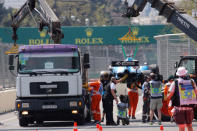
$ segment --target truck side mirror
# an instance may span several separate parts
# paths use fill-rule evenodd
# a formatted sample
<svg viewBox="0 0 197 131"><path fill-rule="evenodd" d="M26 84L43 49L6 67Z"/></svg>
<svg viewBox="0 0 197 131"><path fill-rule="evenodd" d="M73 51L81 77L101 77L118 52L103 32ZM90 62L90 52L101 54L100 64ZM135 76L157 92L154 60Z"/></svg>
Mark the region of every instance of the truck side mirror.
<svg viewBox="0 0 197 131"><path fill-rule="evenodd" d="M174 68L177 68L178 67L178 63L177 61L174 65Z"/></svg>
<svg viewBox="0 0 197 131"><path fill-rule="evenodd" d="M89 54L84 54L84 62L83 60L84 64L86 63L89 63Z"/></svg>
<svg viewBox="0 0 197 131"><path fill-rule="evenodd" d="M9 55L9 65L13 65L14 57L14 55Z"/></svg>
<svg viewBox="0 0 197 131"><path fill-rule="evenodd" d="M9 70L14 70L14 65L13 67L14 59L14 55L9 55Z"/></svg>
<svg viewBox="0 0 197 131"><path fill-rule="evenodd" d="M14 70L14 66L13 65L9 65L9 70Z"/></svg>
<svg viewBox="0 0 197 131"><path fill-rule="evenodd" d="M87 64L84 64L84 68L86 69L90 68L90 64L89 63L85 63Z"/></svg>
<svg viewBox="0 0 197 131"><path fill-rule="evenodd" d="M90 68L89 59L89 54L84 54L84 60L83 58L84 65L85 70L86 69Z"/></svg>

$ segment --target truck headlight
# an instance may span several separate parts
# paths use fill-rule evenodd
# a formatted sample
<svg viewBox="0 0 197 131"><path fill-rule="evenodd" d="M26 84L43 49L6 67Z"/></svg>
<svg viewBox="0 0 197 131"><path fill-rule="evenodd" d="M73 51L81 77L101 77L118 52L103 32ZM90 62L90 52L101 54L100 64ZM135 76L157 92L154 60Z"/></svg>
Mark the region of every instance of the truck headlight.
<svg viewBox="0 0 197 131"><path fill-rule="evenodd" d="M22 108L29 108L29 103L22 103Z"/></svg>
<svg viewBox="0 0 197 131"><path fill-rule="evenodd" d="M79 112L76 110L72 110L72 114L77 114Z"/></svg>
<svg viewBox="0 0 197 131"><path fill-rule="evenodd" d="M28 111L22 111L22 115L28 115Z"/></svg>

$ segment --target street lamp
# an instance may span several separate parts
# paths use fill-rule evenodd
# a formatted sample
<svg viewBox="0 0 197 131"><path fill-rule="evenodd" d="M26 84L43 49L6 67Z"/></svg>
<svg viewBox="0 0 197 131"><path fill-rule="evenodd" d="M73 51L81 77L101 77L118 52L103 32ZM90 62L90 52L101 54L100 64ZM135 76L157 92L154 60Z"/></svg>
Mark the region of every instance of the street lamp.
<svg viewBox="0 0 197 131"><path fill-rule="evenodd" d="M71 16L71 20L74 21L76 20L76 16L72 15Z"/></svg>
<svg viewBox="0 0 197 131"><path fill-rule="evenodd" d="M89 26L90 22L89 23L89 18L86 18L85 21L85 25L88 26Z"/></svg>
<svg viewBox="0 0 197 131"><path fill-rule="evenodd" d="M195 1L194 6L195 4L194 9L192 9L192 17L197 18L197 0L194 1L194 3Z"/></svg>

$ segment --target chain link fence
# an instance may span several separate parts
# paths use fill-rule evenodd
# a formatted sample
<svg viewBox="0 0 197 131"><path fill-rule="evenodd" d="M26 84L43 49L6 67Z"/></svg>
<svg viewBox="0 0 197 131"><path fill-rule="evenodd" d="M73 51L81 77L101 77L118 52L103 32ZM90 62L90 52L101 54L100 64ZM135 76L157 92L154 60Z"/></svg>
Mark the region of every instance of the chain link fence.
<svg viewBox="0 0 197 131"><path fill-rule="evenodd" d="M6 51L10 48L11 48L11 45L7 44L4 44L0 43L0 90L2 90L2 88L8 88L15 87L15 80L16 82L15 76L13 76L10 72L8 68L9 68L8 65L8 55L5 54Z"/></svg>
<svg viewBox="0 0 197 131"><path fill-rule="evenodd" d="M117 61L124 60L125 55L124 57L123 48L126 55L130 55L132 49L133 53L136 51L136 54L135 59L139 60L140 64L142 64L146 62L148 62L148 64L153 64L157 63L157 58L156 54L157 46L156 44L145 44L143 45L124 45L123 47L120 45L107 45L103 46L99 45L89 46L79 46L80 49L82 53L89 53L90 55L90 61L89 78L99 78L100 72L104 70L108 70L111 63L111 61ZM0 73L0 86L4 88L12 87L15 86L15 79L16 77L12 75L8 69L8 55L5 55L5 52L11 48L12 44L1 44L0 42L0 52L1 56L0 61L0 68L1 66Z"/></svg>
<svg viewBox="0 0 197 131"><path fill-rule="evenodd" d="M112 45L104 46L93 46L83 47L81 46L80 48L82 52L88 52L90 55L90 63L89 78L99 78L99 75L101 71L105 70L109 70L109 65L111 65L111 62L114 61L120 61L125 59L125 57L123 51L128 57L131 53L134 54L136 50L135 60L136 59L138 60L140 65L143 65L145 62L149 64L153 64L157 63L157 54L155 53L157 50L157 45L155 44L148 44L146 45L124 45L123 47L120 45L115 45L117 46Z"/></svg>
<svg viewBox="0 0 197 131"><path fill-rule="evenodd" d="M193 55L197 55L197 43L183 33L179 33L181 34L171 34L155 36L154 38L157 40L157 59L160 72L163 76L165 80L166 79L171 75L174 75L175 72L174 63L180 60L180 56Z"/></svg>

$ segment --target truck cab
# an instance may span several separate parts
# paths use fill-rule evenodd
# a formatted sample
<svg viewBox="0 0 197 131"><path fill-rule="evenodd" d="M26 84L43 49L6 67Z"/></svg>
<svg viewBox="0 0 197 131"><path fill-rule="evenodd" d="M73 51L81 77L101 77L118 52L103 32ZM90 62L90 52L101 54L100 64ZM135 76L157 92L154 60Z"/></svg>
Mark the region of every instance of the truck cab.
<svg viewBox="0 0 197 131"><path fill-rule="evenodd" d="M84 75L85 71L89 66L88 65L87 55L81 56L79 49L76 46L70 45L50 44L48 45L33 45L35 46L28 45L19 47L19 52L17 55L17 70L16 87L17 91L16 108L18 112L19 124L21 126L27 126L35 121L39 124L44 122L42 121L51 121L72 120L84 123L85 119L90 119L90 95L88 91L82 87L84 79ZM10 65L10 69L14 69L12 65Z"/></svg>
<svg viewBox="0 0 197 131"><path fill-rule="evenodd" d="M191 78L195 80L196 83L197 81L197 76L196 78L197 72L197 55L190 55L188 56L180 56L180 61L175 63L175 68L181 67L181 66L185 67L188 71L188 75L189 74Z"/></svg>
<svg viewBox="0 0 197 131"><path fill-rule="evenodd" d="M197 84L197 55L189 55L187 56L180 56L180 61L175 63L175 68L181 67L185 67L188 71L188 73L191 79L192 78ZM194 109L194 118L197 119L197 106L195 106ZM175 73L176 75L176 72Z"/></svg>

